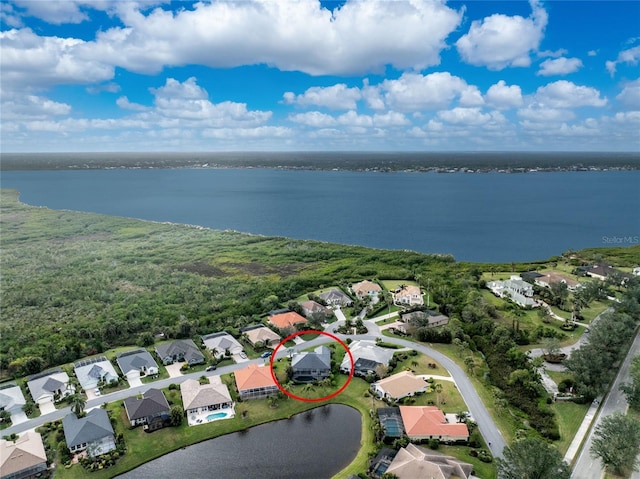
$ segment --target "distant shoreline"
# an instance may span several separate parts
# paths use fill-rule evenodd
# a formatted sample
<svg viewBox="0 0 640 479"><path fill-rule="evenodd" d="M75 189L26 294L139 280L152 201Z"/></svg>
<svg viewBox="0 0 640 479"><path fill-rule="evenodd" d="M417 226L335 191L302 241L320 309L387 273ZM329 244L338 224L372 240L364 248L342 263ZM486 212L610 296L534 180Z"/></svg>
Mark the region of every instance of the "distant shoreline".
<svg viewBox="0 0 640 479"><path fill-rule="evenodd" d="M549 172L628 171L640 170L640 152L459 152L427 152L282 152L138 153L102 153L0 153L0 171L127 169L248 169L252 168L263 169L324 171L432 173L526 173Z"/></svg>

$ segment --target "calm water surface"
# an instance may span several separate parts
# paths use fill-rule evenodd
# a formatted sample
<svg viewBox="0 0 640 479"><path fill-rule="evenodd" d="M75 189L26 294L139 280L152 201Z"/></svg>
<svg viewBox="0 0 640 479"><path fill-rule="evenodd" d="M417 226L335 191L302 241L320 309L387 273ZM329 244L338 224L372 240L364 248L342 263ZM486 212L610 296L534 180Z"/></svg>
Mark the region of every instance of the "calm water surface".
<svg viewBox="0 0 640 479"><path fill-rule="evenodd" d="M122 479L156 479L161 477L188 478L214 477L218 479L328 479L348 465L359 451L361 436L361 420L359 411L345 405L329 405L295 416L291 419L274 422L252 428L243 433L235 433L193 445L166 455L118 477Z"/></svg>
<svg viewBox="0 0 640 479"><path fill-rule="evenodd" d="M2 173L1 186L20 189L22 201L34 205L204 226L216 229L232 229L249 233L342 243L389 249L408 249L428 253L448 253L460 260L483 262L503 262L545 259L571 249L629 244L640 237L640 171L551 172L547 173L501 174L374 173L342 171L300 171L265 169L123 169L117 170L59 171L7 171Z"/></svg>

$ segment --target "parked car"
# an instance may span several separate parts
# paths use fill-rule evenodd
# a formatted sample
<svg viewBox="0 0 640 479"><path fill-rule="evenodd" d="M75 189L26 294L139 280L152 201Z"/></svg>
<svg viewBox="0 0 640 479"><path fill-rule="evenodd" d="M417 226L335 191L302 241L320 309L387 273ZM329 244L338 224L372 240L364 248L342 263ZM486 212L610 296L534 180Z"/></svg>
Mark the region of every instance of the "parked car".
<svg viewBox="0 0 640 479"><path fill-rule="evenodd" d="M217 366L216 365L212 365L206 368L206 370L207 372L216 370L217 368Z"/></svg>
<svg viewBox="0 0 640 479"><path fill-rule="evenodd" d="M238 355L243 359L247 359L247 357L246 353L242 352Z"/></svg>
<svg viewBox="0 0 640 479"><path fill-rule="evenodd" d="M266 351L261 354L261 358L267 358L271 356L272 352L273 351Z"/></svg>
<svg viewBox="0 0 640 479"><path fill-rule="evenodd" d="M95 396L101 396L101 392L99 388L96 388L94 391Z"/></svg>

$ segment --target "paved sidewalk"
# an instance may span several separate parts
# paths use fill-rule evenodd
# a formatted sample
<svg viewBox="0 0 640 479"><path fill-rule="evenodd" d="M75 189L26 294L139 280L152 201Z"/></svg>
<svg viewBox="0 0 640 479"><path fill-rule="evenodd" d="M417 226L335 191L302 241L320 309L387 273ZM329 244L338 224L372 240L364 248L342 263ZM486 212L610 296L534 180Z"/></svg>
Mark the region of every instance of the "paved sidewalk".
<svg viewBox="0 0 640 479"><path fill-rule="evenodd" d="M592 402L585 416L564 457L564 460L569 464L571 464L578 453L581 445L591 425L599 407L599 403Z"/></svg>

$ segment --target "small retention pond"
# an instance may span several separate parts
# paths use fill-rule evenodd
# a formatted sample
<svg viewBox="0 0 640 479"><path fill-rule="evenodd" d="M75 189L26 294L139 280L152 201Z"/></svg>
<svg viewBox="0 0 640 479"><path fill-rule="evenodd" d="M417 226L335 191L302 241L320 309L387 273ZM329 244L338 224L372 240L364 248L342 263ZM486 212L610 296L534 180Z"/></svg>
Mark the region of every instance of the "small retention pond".
<svg viewBox="0 0 640 479"><path fill-rule="evenodd" d="M277 421L251 428L244 432L239 432L208 440L165 455L118 477L118 479L156 479L160 477L214 477L218 479L328 479L348 465L359 451L361 436L361 418L358 410L342 405L328 405L294 416L290 419Z"/></svg>

